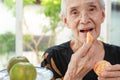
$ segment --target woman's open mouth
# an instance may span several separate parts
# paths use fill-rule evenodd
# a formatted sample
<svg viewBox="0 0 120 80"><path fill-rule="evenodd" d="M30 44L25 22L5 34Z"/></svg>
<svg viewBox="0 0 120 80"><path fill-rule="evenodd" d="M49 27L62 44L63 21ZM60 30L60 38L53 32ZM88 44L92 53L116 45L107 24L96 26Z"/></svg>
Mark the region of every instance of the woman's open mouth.
<svg viewBox="0 0 120 80"><path fill-rule="evenodd" d="M90 28L88 29L81 29L80 32L82 33L86 33L91 31L95 28Z"/></svg>

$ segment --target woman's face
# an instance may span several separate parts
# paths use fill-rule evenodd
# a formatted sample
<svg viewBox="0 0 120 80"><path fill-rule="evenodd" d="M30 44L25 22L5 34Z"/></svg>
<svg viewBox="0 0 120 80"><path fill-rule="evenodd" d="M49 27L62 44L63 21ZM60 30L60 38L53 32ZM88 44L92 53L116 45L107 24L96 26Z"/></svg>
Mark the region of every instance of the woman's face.
<svg viewBox="0 0 120 80"><path fill-rule="evenodd" d="M86 36L87 32L90 32L95 40L96 39L97 39L100 33L101 25L101 24L104 20L105 14L104 9L101 9L100 7L99 0L67 0L66 3L66 18L65 16L64 21L68 28L69 27L72 31L74 36L78 41L82 42L82 43L86 41Z"/></svg>

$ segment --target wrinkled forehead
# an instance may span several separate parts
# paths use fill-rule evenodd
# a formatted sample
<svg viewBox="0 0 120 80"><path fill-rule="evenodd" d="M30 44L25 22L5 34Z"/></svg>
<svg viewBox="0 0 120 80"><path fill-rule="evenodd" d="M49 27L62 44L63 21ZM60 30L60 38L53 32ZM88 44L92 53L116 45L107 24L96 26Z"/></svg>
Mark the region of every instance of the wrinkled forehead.
<svg viewBox="0 0 120 80"><path fill-rule="evenodd" d="M68 8L76 6L80 6L93 5L99 5L99 0L66 0L66 8Z"/></svg>

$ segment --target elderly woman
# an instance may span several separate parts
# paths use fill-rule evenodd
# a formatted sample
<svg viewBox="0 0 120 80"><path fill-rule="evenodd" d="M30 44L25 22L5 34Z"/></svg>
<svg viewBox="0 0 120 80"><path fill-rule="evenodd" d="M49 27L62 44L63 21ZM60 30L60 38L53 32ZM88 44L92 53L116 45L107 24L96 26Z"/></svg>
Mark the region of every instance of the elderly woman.
<svg viewBox="0 0 120 80"><path fill-rule="evenodd" d="M103 23L105 16L105 5L103 0L63 0L62 3L62 17L64 24L65 22L66 27L70 28L74 36L74 39L71 40L62 44L51 47L46 50L44 55L43 56L44 59L43 60L41 65L49 69L54 73L54 78L52 79L57 79L57 78L65 80L120 80L120 47L113 45L108 44L98 40L97 38L99 37L101 28L101 24ZM106 60L108 61L113 65L111 66L106 67L106 72L105 70L99 78L94 72L93 69L96 62L100 61L101 60ZM86 36L88 32L93 36L93 42L91 43L86 42Z"/></svg>

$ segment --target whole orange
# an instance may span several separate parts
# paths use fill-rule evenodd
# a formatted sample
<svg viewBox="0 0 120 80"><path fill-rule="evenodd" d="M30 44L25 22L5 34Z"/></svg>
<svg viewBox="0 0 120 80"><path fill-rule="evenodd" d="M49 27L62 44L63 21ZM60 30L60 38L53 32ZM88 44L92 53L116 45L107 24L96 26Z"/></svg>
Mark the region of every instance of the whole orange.
<svg viewBox="0 0 120 80"><path fill-rule="evenodd" d="M7 69L8 74L13 65L19 62L29 62L29 60L24 56L15 56L11 58L8 63L7 68Z"/></svg>
<svg viewBox="0 0 120 80"><path fill-rule="evenodd" d="M36 80L37 73L36 69L33 64L32 64L28 62L18 62L20 63L16 63L15 66L14 64L10 71L9 76L10 74L10 80Z"/></svg>

